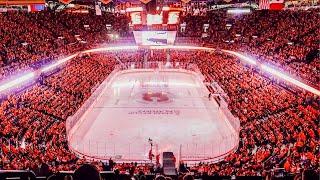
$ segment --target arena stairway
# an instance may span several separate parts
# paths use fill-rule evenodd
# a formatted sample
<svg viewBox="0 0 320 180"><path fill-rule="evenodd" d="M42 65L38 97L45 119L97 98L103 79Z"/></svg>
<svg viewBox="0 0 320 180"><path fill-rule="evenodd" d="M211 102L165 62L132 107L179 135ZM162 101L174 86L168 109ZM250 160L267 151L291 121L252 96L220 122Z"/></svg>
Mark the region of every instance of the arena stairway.
<svg viewBox="0 0 320 180"><path fill-rule="evenodd" d="M163 161L162 163L163 167L163 171L164 175L170 176L174 176L178 174L177 173L175 166L175 158L173 152L163 152Z"/></svg>

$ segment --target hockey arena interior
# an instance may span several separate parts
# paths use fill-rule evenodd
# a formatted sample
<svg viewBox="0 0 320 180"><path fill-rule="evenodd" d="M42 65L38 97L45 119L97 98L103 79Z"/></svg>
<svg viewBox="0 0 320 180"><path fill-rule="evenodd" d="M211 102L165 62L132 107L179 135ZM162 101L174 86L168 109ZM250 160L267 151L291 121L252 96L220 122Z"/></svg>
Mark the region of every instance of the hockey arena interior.
<svg viewBox="0 0 320 180"><path fill-rule="evenodd" d="M262 0L256 1L234 0L0 0L0 179L99 180L154 179L158 180L229 179L287 179L320 180L320 58L319 54L320 40L320 2L316 0Z"/></svg>

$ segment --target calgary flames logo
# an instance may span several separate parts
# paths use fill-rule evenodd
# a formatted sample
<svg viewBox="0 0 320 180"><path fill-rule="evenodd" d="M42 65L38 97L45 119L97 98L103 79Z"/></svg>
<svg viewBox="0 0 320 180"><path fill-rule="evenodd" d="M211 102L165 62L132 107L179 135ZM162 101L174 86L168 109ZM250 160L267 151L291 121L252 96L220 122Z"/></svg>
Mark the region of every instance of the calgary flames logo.
<svg viewBox="0 0 320 180"><path fill-rule="evenodd" d="M165 102L169 101L169 98L167 93L161 92L146 92L148 93L143 93L142 98L144 101L151 102Z"/></svg>

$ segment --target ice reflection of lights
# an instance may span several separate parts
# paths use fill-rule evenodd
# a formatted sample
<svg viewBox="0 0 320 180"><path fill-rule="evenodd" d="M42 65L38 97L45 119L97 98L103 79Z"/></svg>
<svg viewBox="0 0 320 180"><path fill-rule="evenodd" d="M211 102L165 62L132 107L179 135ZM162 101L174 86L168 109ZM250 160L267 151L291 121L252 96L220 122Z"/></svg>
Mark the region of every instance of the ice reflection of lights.
<svg viewBox="0 0 320 180"><path fill-rule="evenodd" d="M148 81L150 82L146 82L142 83L145 85L154 86L163 86L167 85L172 86L177 86L194 87L199 87L199 84L188 83L184 82L164 82L152 81ZM112 88L118 88L132 86L135 84L132 82L125 82L123 83L116 83L112 84Z"/></svg>
<svg viewBox="0 0 320 180"><path fill-rule="evenodd" d="M145 82L144 84L152 86L156 86L158 85L162 86L166 85L175 86L186 86L195 87L199 87L199 85L197 84L192 83L180 82L162 82L152 81L148 81L150 82Z"/></svg>

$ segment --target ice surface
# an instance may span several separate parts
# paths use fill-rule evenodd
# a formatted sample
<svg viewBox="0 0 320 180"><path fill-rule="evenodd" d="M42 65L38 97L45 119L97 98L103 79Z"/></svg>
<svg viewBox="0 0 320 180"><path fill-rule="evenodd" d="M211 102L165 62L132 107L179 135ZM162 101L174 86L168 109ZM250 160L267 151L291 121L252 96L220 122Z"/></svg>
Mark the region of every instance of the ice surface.
<svg viewBox="0 0 320 180"><path fill-rule="evenodd" d="M73 136L70 144L75 151L79 154L98 159L107 159L110 157L125 161L138 161L147 160L150 147L148 139L152 139L154 145L153 150L154 154L160 153L164 151L172 151L178 157L181 149L181 159L198 161L202 160L211 159L225 154L237 146L238 140L237 134L234 131L219 108L216 102L208 99L208 90L202 82L201 76L185 70L172 70L168 69L155 71L150 69L135 70L127 70L116 73L102 93L97 99L95 105L90 107L82 117L84 120Z"/></svg>

